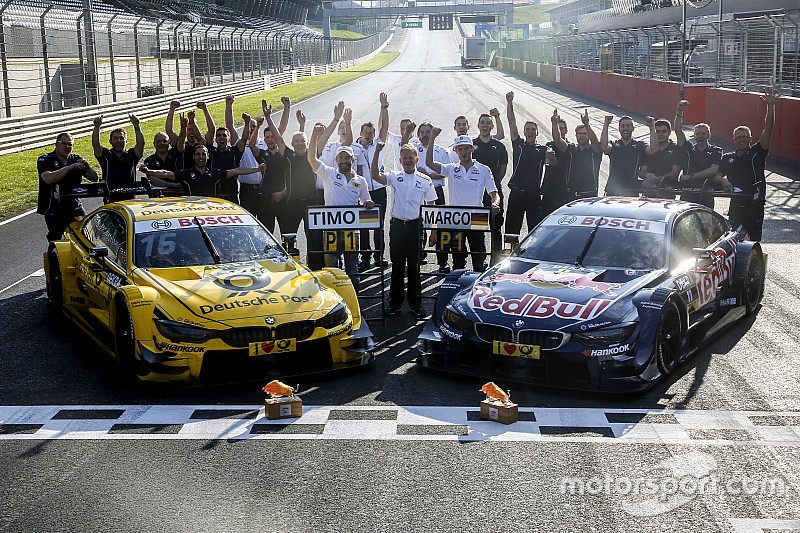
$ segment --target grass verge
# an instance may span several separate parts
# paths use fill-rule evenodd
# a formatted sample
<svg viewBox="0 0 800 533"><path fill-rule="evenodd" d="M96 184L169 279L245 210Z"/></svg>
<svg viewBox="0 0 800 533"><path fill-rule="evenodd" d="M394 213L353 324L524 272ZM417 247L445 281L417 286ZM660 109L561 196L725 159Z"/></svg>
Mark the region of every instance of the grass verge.
<svg viewBox="0 0 800 533"><path fill-rule="evenodd" d="M280 108L280 97L289 96L294 104L358 78L376 71L391 63L400 54L396 52L383 52L367 62L339 71L319 76L300 78L297 83L277 87L265 92L260 92L237 98L234 109L238 114L246 110L255 116L261 113L261 100L265 99L275 107ZM36 161L39 156L52 150L52 148L37 148L0 156L0 168L4 169L3 187L0 191L0 219L4 219L31 207L35 204L38 187L38 178L36 168ZM153 153L152 142L153 136L164 129L165 108L163 117L148 120L141 123L146 142L144 158ZM99 167L92 153L91 136L75 138L74 153L81 155L100 173ZM224 125L224 101L208 105L209 110L217 125ZM55 137L60 128L56 122L46 134ZM133 130L131 126L127 128L129 139L133 139ZM107 145L107 134L101 134L101 141ZM204 127L204 120L200 118L201 131ZM177 133L178 126L176 117L175 129Z"/></svg>

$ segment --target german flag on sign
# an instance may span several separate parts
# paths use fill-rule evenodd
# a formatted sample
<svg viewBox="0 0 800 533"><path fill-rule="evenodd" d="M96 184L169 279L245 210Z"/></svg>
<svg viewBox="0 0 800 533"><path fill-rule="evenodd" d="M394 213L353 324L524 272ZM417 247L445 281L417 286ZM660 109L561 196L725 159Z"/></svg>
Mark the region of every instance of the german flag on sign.
<svg viewBox="0 0 800 533"><path fill-rule="evenodd" d="M480 212L473 212L471 219L471 225L481 227L488 227L489 223L489 217L488 213Z"/></svg>
<svg viewBox="0 0 800 533"><path fill-rule="evenodd" d="M359 213L359 223L362 224L379 225L379 214L377 210L360 210Z"/></svg>

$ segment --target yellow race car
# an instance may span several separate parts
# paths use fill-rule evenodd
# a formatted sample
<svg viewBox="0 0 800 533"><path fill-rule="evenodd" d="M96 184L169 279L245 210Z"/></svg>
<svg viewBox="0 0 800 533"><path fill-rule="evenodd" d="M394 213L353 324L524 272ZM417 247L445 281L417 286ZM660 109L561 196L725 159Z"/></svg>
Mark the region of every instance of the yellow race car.
<svg viewBox="0 0 800 533"><path fill-rule="evenodd" d="M72 223L59 241L53 242L43 258L50 307L70 318L108 353L116 358L123 371L142 381L212 384L309 374L365 365L374 360L372 334L361 314L353 284L342 270L331 268L313 272L287 254L272 235L249 213L237 205L215 198L187 197L109 203Z"/></svg>

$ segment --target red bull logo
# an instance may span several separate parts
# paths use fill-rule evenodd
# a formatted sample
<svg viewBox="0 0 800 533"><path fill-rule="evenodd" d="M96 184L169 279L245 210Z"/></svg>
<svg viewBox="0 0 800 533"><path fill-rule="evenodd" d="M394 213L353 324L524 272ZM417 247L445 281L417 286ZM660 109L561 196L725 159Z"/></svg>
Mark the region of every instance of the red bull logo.
<svg viewBox="0 0 800 533"><path fill-rule="evenodd" d="M597 298L593 298L584 304L568 302L563 302L557 298L544 296L528 293L519 298L508 298L498 295L492 295L492 291L488 288L475 285L469 300L470 307L476 310L497 311L510 316L523 316L538 319L556 317L567 320L591 320L603 313L613 302L612 300Z"/></svg>
<svg viewBox="0 0 800 533"><path fill-rule="evenodd" d="M482 283L502 282L505 281L513 283L543 283L561 286L576 290L588 289L595 292L609 296L617 296L617 290L621 289L621 284L597 281L593 280L585 274L581 273L566 273L553 271L537 270L521 274L499 273L494 274L482 281Z"/></svg>

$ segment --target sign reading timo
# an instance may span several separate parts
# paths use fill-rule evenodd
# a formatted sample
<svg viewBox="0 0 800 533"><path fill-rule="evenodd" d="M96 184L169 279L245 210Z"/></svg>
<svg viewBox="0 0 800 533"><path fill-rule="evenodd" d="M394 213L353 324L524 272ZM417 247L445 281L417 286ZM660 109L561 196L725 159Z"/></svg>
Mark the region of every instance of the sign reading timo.
<svg viewBox="0 0 800 533"><path fill-rule="evenodd" d="M344 229L376 229L380 228L380 215L378 207L368 210L358 206L351 207L309 207L307 213L307 225L309 230Z"/></svg>

